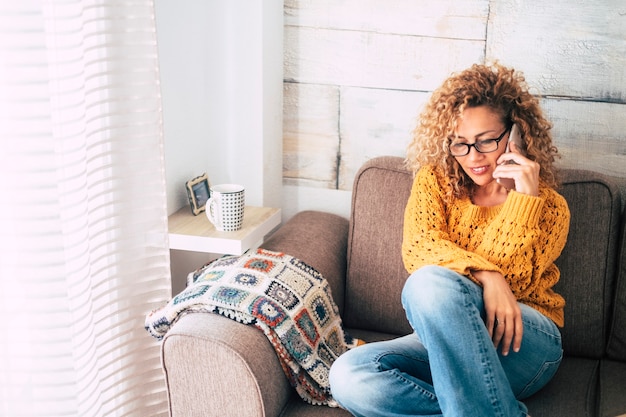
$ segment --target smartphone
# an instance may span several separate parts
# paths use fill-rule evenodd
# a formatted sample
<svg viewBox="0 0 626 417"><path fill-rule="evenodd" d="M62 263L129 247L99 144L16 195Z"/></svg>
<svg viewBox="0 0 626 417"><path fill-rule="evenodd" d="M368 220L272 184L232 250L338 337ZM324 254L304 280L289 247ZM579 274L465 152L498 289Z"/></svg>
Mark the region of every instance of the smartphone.
<svg viewBox="0 0 626 417"><path fill-rule="evenodd" d="M506 153L510 152L510 143L516 143L516 148L521 154L525 155L525 146L523 141L517 124L513 124L509 136L506 147L505 152ZM497 181L506 188L510 190L515 188L515 183L513 179L507 178L499 178ZM516 164L512 161L508 161L507 164Z"/></svg>
<svg viewBox="0 0 626 417"><path fill-rule="evenodd" d="M525 156L525 145L520 134L519 128L518 128L517 124L513 124L509 136L507 143L506 152L510 152L509 147L510 143L514 143L521 154Z"/></svg>

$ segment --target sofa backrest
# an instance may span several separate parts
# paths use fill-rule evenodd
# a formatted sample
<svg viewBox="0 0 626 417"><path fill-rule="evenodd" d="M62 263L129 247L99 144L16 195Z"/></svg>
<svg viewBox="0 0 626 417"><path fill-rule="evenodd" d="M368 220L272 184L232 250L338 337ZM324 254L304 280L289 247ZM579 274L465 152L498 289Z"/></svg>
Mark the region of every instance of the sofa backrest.
<svg viewBox="0 0 626 417"><path fill-rule="evenodd" d="M364 164L358 172L354 181L348 245L344 316L344 323L350 327L396 334L407 334L412 331L406 319L400 301L401 290L408 275L404 267L401 256L401 249L404 208L408 199L413 179L411 174L403 168L403 160L398 157L377 157Z"/></svg>
<svg viewBox="0 0 626 417"><path fill-rule="evenodd" d="M401 290L408 275L402 263L401 248L404 210L413 180L412 174L404 169L402 158L385 156L375 158L365 163L356 175L353 190L349 237L344 322L349 327L402 335L410 332L400 301ZM565 325L563 332L564 349L567 354L596 357L601 357L606 346L615 280L619 231L620 202L617 188L605 177L589 171L564 170L562 174L563 186L560 191L567 200L572 214L570 232L565 250L557 262L562 272L561 280L555 289L566 298ZM614 343L626 343L625 335ZM626 305L621 312L626 316Z"/></svg>
<svg viewBox="0 0 626 417"><path fill-rule="evenodd" d="M607 351L609 359L626 361L626 220L622 225L623 228L621 242L620 265L621 269L618 272L618 276L616 284L616 291L615 304L613 307L613 318L609 332L609 339Z"/></svg>
<svg viewBox="0 0 626 417"><path fill-rule="evenodd" d="M617 270L617 252L619 244L621 202L617 187L606 177L594 172L578 170L565 170L561 172L562 184L559 192L567 199L571 214L570 229L566 246L556 263L561 271L561 278L554 289L566 299L565 316L565 326L562 330L564 351L570 355L600 358L605 353L615 289L615 281Z"/></svg>

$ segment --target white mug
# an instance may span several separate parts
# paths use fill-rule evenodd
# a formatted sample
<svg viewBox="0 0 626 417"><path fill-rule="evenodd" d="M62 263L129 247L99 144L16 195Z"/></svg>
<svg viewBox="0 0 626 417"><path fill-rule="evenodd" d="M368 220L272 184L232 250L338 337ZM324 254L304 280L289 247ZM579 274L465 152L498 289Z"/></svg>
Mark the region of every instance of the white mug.
<svg viewBox="0 0 626 417"><path fill-rule="evenodd" d="M210 187L210 197L207 201L206 206L206 214L208 219L215 227L219 231L234 231L239 230L242 226L244 216L245 198L244 187L236 184L221 184Z"/></svg>

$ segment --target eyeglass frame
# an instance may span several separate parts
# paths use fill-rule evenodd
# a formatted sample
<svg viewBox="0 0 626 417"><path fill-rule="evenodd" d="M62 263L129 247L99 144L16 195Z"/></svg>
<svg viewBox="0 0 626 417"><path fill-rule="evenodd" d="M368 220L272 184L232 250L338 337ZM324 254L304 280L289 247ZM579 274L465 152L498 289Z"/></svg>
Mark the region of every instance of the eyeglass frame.
<svg viewBox="0 0 626 417"><path fill-rule="evenodd" d="M451 147L453 143L452 140L448 145L448 150L453 157L461 157L469 155L472 147L479 153L484 153L482 154L491 153L497 151L499 147L499 143L503 140L505 135L510 131L512 126L508 126L499 137L496 138L486 139L469 144L470 143L458 143L455 145L462 145L466 146L467 152L463 154L456 154L456 155L452 153ZM496 145L496 149L489 151L481 151L475 144L487 142L485 141L495 141Z"/></svg>

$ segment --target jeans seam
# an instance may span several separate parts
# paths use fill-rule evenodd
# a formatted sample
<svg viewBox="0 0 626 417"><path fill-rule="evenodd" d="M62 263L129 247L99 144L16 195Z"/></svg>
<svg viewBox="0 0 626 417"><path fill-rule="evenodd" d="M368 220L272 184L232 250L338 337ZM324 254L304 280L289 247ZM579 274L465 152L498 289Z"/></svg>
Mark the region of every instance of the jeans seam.
<svg viewBox="0 0 626 417"><path fill-rule="evenodd" d="M523 324L525 329L531 329L535 331L553 339L557 342L561 342L562 337L557 328L555 332L549 331L545 329L542 327L534 325L533 322L524 322Z"/></svg>
<svg viewBox="0 0 626 417"><path fill-rule="evenodd" d="M536 382L539 379L549 370L555 367L554 372L557 370L562 360L563 355L562 352L559 358L551 361L545 361L543 365L536 374L521 391L520 393L516 395L519 398L526 398L531 394L527 394L529 390Z"/></svg>

